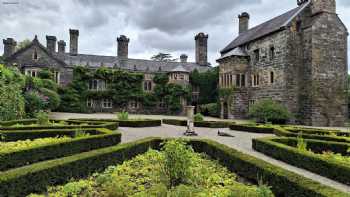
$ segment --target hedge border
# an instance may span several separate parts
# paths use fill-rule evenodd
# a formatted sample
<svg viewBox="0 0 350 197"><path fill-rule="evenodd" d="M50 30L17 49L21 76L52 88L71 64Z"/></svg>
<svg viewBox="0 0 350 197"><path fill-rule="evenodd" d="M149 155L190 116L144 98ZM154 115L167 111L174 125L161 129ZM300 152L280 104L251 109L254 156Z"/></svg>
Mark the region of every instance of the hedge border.
<svg viewBox="0 0 350 197"><path fill-rule="evenodd" d="M2 171L31 164L41 161L72 155L83 152L115 145L121 143L121 133L117 132L113 132L109 130L105 129L96 129L101 135L97 135L91 136L75 139L69 141L56 143L51 144L37 147L29 148L24 150L8 152L9 153L0 154L0 171Z"/></svg>
<svg viewBox="0 0 350 197"><path fill-rule="evenodd" d="M72 178L84 178L94 172L102 170L111 165L119 164L139 154L143 154L150 148L159 149L162 143L166 139L156 138L147 138L134 142L96 150L54 160L42 162L0 173L0 190L6 196L16 196L28 194L34 192L38 193L45 191L48 185L53 185L62 184L68 181ZM265 182L272 186L272 189L276 196L321 196L344 197L349 195L332 188L321 184L261 160L245 154L221 144L208 140L192 139L189 142L197 152L203 152L216 159L230 170L248 179L257 181L257 175L261 176ZM37 183L35 184L27 184L29 183Z"/></svg>
<svg viewBox="0 0 350 197"><path fill-rule="evenodd" d="M308 134L323 135L328 134L328 135L332 134L336 135L340 137L350 137L350 132L346 132L338 130L330 130L314 128L298 127L282 126L282 128L290 132L297 133L304 133Z"/></svg>
<svg viewBox="0 0 350 197"><path fill-rule="evenodd" d="M229 128L230 125L234 124L234 122L222 121L198 121L193 123L195 127L212 128ZM164 119L162 120L163 124L165 124L179 126L187 126L187 120L171 119Z"/></svg>
<svg viewBox="0 0 350 197"><path fill-rule="evenodd" d="M233 130L247 132L256 133L260 133L273 134L274 132L274 127L265 126L261 127L245 124L234 124L230 126L230 129Z"/></svg>
<svg viewBox="0 0 350 197"><path fill-rule="evenodd" d="M331 161L325 159L319 156L309 153L305 152L300 152L297 148L273 141L279 138L262 138L260 139L253 139L253 149L257 151L292 165L302 168L329 178L338 181L347 185L350 185L350 167L344 164Z"/></svg>
<svg viewBox="0 0 350 197"><path fill-rule="evenodd" d="M126 120L108 119L70 119L67 121L73 122L77 122L75 123L81 122L79 123L84 123L87 121L92 122L90 121L97 122L116 122L118 123L120 127L132 127L136 128L149 127L154 127L161 126L162 122L161 120L155 119L134 120Z"/></svg>
<svg viewBox="0 0 350 197"><path fill-rule="evenodd" d="M311 139L327 141L342 142L350 143L350 139L346 137L334 136L321 135L313 134L299 133L295 133L284 128L280 127L276 127L274 130L275 135L283 137L297 137L299 136L305 139Z"/></svg>

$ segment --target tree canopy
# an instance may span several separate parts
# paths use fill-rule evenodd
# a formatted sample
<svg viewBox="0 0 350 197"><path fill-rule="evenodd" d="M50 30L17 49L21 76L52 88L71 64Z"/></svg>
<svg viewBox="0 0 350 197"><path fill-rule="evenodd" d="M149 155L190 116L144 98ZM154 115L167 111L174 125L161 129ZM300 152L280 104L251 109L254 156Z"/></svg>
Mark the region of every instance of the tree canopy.
<svg viewBox="0 0 350 197"><path fill-rule="evenodd" d="M31 43L31 40L27 39L22 40L24 41L19 42L16 48L16 50L19 50L26 47L27 46Z"/></svg>
<svg viewBox="0 0 350 197"><path fill-rule="evenodd" d="M170 62L178 60L176 58L174 59L171 54L167 53L160 53L162 52L158 53L158 54L151 57L152 60L159 61L163 61Z"/></svg>

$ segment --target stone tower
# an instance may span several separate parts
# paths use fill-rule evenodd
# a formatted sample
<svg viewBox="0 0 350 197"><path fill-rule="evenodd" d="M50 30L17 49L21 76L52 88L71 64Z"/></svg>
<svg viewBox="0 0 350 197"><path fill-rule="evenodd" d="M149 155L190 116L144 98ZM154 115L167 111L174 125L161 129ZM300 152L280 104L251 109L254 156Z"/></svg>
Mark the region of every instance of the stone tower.
<svg viewBox="0 0 350 197"><path fill-rule="evenodd" d="M130 39L125 36L126 35L121 35L121 36L117 38L118 46L118 57L122 59L127 59L128 57L128 46Z"/></svg>
<svg viewBox="0 0 350 197"><path fill-rule="evenodd" d="M244 12L238 16L239 20L239 34L246 32L249 28L249 23L250 15L246 12Z"/></svg>
<svg viewBox="0 0 350 197"><path fill-rule="evenodd" d="M59 42L58 40L58 53L63 54L65 53L66 42L64 40L60 40Z"/></svg>
<svg viewBox="0 0 350 197"><path fill-rule="evenodd" d="M196 62L198 64L204 66L208 65L207 51L208 45L208 35L203 33L200 33L195 36L195 44Z"/></svg>
<svg viewBox="0 0 350 197"><path fill-rule="evenodd" d="M54 36L48 36L47 34L46 38L47 44L47 50L52 53L56 52L56 44L57 38Z"/></svg>
<svg viewBox="0 0 350 197"><path fill-rule="evenodd" d="M13 38L7 38L5 41L5 39L3 40L4 48L4 52L3 56L6 58L9 57L15 52L17 43L16 42Z"/></svg>
<svg viewBox="0 0 350 197"><path fill-rule="evenodd" d="M310 13L312 20L310 25L306 24L302 30L304 38L302 45L302 51L307 51L304 55L301 70L301 76L308 81L300 81L301 89L301 97L300 102L304 104L301 107L301 111L304 118L304 124L310 125L329 126L343 126L346 120L347 114L347 101L345 92L347 84L347 75L348 71L347 64L347 41L348 33L346 28L339 19L336 13L336 0L310 0Z"/></svg>
<svg viewBox="0 0 350 197"><path fill-rule="evenodd" d="M69 31L70 33L70 54L73 55L73 56L78 54L78 44L79 30L70 29Z"/></svg>

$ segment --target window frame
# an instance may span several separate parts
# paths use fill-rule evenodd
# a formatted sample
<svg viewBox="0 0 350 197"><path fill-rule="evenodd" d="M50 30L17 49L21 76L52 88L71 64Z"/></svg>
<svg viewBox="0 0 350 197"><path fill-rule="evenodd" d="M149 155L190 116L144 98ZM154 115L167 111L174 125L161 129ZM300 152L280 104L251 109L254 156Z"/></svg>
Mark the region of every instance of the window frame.
<svg viewBox="0 0 350 197"><path fill-rule="evenodd" d="M104 109L112 109L113 107L113 103L112 99L104 98L103 100L102 98L101 107Z"/></svg>

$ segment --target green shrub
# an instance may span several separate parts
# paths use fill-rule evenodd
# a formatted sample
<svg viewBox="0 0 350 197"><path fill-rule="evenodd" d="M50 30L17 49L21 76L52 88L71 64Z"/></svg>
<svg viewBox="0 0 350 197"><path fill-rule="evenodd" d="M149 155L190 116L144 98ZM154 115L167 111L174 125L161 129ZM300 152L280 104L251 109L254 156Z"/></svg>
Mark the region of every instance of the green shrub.
<svg viewBox="0 0 350 197"><path fill-rule="evenodd" d="M297 141L297 148L298 150L303 152L307 151L307 142L305 142L305 140L301 137L303 136L298 136Z"/></svg>
<svg viewBox="0 0 350 197"><path fill-rule="evenodd" d="M204 121L204 116L200 113L198 113L194 115L194 121L196 122L200 122Z"/></svg>
<svg viewBox="0 0 350 197"><path fill-rule="evenodd" d="M42 79L43 84L43 88L45 88L53 91L56 92L58 91L58 87L57 83L49 79Z"/></svg>
<svg viewBox="0 0 350 197"><path fill-rule="evenodd" d="M44 109L47 110L55 110L59 107L60 103L60 96L55 92L51 90L45 88L41 88L40 91L41 94L46 98L46 102L44 104Z"/></svg>
<svg viewBox="0 0 350 197"><path fill-rule="evenodd" d="M192 165L191 158L191 153L194 151L189 147L186 144L183 140L173 140L166 142L162 149L164 153L164 165L162 169L164 170L164 174L165 174L169 181L169 183L168 188L172 188L185 183L189 179L190 173L191 173L189 169L190 169Z"/></svg>
<svg viewBox="0 0 350 197"><path fill-rule="evenodd" d="M42 97L39 92L35 91L29 91L24 94L25 101L25 110L27 114L27 116L31 118L35 117L35 114L44 109L45 105L44 101Z"/></svg>
<svg viewBox="0 0 350 197"><path fill-rule="evenodd" d="M49 123L49 117L47 113L45 112L38 112L36 115L37 120L37 124L39 125L46 126L44 125L49 125L50 121Z"/></svg>
<svg viewBox="0 0 350 197"><path fill-rule="evenodd" d="M255 150L282 161L287 163L310 171L340 182L350 186L350 170L349 165L338 162L332 161L312 153L309 153L309 151L301 151L296 147L291 147L274 141L272 140L276 138L264 138L260 139L253 139L253 147Z"/></svg>
<svg viewBox="0 0 350 197"><path fill-rule="evenodd" d="M16 70L9 69L4 66L0 64L0 121L5 121L24 118L25 112L25 103L24 98L22 94L22 89L24 86L24 79L22 75Z"/></svg>
<svg viewBox="0 0 350 197"><path fill-rule="evenodd" d="M219 108L218 103L209 103L211 104L200 105L199 109L200 109L201 114L206 115L204 116L218 117L219 115Z"/></svg>
<svg viewBox="0 0 350 197"><path fill-rule="evenodd" d="M268 122L272 122L273 124L277 123L278 124L285 123L291 118L291 114L288 111L286 107L285 107L281 104L276 102L271 99L266 99L258 102L252 106L249 110L249 116L256 119L259 122L263 122L267 123Z"/></svg>
<svg viewBox="0 0 350 197"><path fill-rule="evenodd" d="M129 119L129 115L128 112L124 111L120 112L117 114L118 121L119 120L128 120Z"/></svg>

